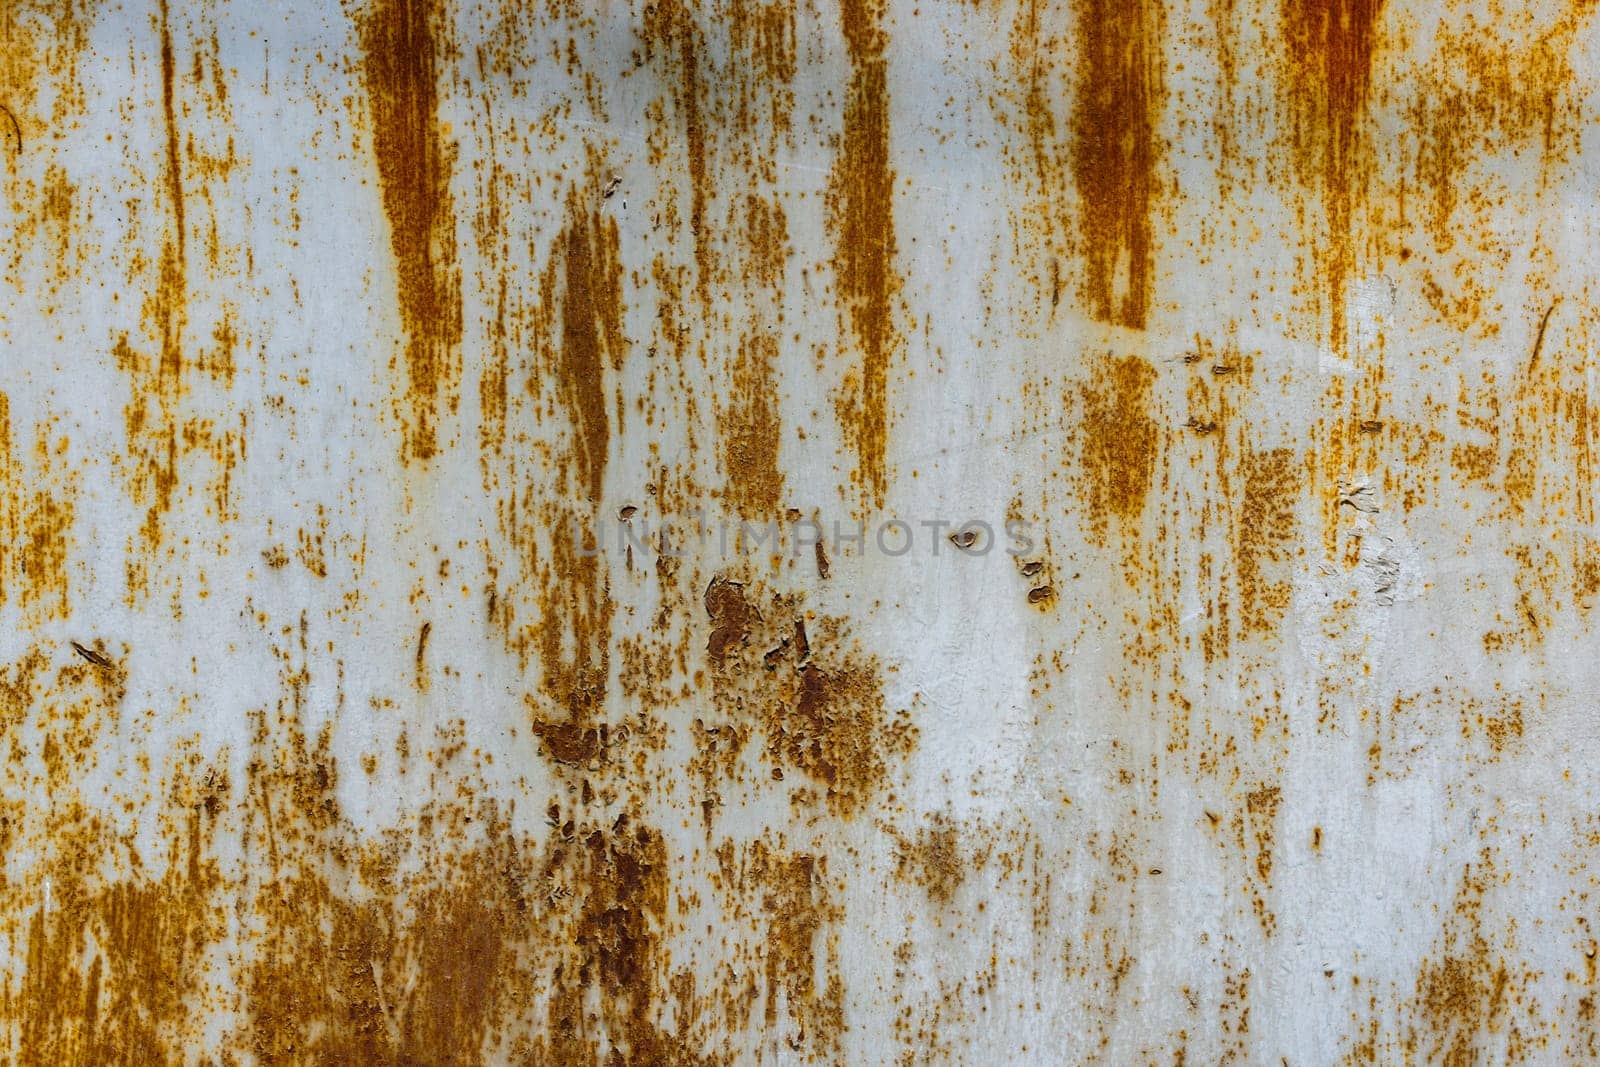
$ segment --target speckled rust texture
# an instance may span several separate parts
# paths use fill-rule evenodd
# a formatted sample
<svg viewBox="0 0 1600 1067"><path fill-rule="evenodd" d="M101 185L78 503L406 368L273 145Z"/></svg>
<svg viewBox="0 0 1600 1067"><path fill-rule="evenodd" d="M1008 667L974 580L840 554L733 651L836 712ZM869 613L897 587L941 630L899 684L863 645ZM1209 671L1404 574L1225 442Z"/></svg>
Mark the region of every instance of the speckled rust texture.
<svg viewBox="0 0 1600 1067"><path fill-rule="evenodd" d="M1600 1060L1594 627L1600 563L1596 518L1597 20L1594 0L1105 0L578 2L9 0L0 17L0 1060L19 1064L1578 1063ZM905 520L915 547L898 555L873 537L885 520Z"/></svg>

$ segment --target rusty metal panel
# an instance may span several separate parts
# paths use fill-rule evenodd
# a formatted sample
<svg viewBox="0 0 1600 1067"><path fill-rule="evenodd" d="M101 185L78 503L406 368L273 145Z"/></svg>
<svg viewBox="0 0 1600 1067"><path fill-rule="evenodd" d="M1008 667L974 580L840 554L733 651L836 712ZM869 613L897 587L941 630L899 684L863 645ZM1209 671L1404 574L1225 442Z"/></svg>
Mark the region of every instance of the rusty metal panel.
<svg viewBox="0 0 1600 1067"><path fill-rule="evenodd" d="M0 1057L19 1064L1474 1063L1596 1062L1597 641L1596 412L1596 18L1594 0L1095 0L610 2L7 0L0 7L0 227Z"/></svg>

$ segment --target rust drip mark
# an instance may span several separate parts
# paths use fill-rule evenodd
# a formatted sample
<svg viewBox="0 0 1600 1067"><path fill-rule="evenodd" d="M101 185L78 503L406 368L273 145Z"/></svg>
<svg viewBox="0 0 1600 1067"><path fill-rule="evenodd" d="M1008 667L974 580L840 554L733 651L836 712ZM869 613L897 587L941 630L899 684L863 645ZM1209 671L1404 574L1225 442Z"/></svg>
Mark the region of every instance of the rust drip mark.
<svg viewBox="0 0 1600 1067"><path fill-rule="evenodd" d="M853 72L844 113L843 143L830 180L830 224L835 240L834 268L860 356L859 375L851 374L847 396L841 398L838 411L857 456L856 484L871 507L881 507L887 490L888 368L899 343L892 307L901 283L895 267L894 177L889 154L890 116L882 0L840 0L841 21Z"/></svg>
<svg viewBox="0 0 1600 1067"><path fill-rule="evenodd" d="M437 454L440 405L451 389L462 328L459 276L455 267L454 219L449 194L451 157L440 136L436 63L438 52L430 0L378 0L360 21L364 70L373 129L373 145L396 265L399 308L406 339L406 430L403 458L425 462Z"/></svg>
<svg viewBox="0 0 1600 1067"><path fill-rule="evenodd" d="M625 346L622 330L622 283L618 231L614 220L588 209L576 186L569 192L567 224L557 241L540 289L546 315L559 306L559 313L543 325L559 327L559 339L547 336L555 364L556 386L574 429L573 464L576 485L565 487L593 505L601 502L611 432L607 400L607 371L620 372Z"/></svg>
<svg viewBox="0 0 1600 1067"><path fill-rule="evenodd" d="M234 350L239 342L230 311L226 309L212 329L213 348L202 348L189 337L189 226L186 203L190 180L199 180L202 194L207 176L225 171L229 162L200 154L178 122L187 109L183 99L185 70L165 3L159 4L156 20L160 52L161 123L165 137L162 162L151 179L164 223L158 256L134 258L130 282L145 289L137 338L120 331L111 338L111 354L119 370L128 375L128 398L123 411L127 464L123 464L133 505L142 509L142 521L124 564L130 606L149 593L152 563L161 558L167 517L182 493L184 460L192 453L206 453L216 464L215 480L207 486L213 519L231 518L232 471L244 454L249 413L210 416L191 411L191 379L196 371L225 388L231 385L236 369ZM58 173L48 192L47 208L62 228L64 250L73 214L73 187ZM183 166L186 148L195 163L187 177ZM214 232L207 250L214 261L218 254ZM129 239L143 239L143 233L135 229Z"/></svg>
<svg viewBox="0 0 1600 1067"><path fill-rule="evenodd" d="M723 432L723 458L728 480L728 493L739 514L752 517L775 514L783 497L784 479L779 463L779 423L773 379L779 356L777 338L767 335L745 338L735 365L732 402L721 420Z"/></svg>
<svg viewBox="0 0 1600 1067"><path fill-rule="evenodd" d="M612 607L602 553L581 551L577 538L586 537L600 513L612 430L609 399L615 388L607 380L621 370L624 355L622 279L617 225L593 207L593 198L574 184L569 190L566 225L556 239L540 284L541 303L534 322L536 343L556 398L570 425L568 441L555 463L556 491L568 501L544 509L551 556L543 571L537 635L547 692L577 718L588 717L603 698L609 670Z"/></svg>
<svg viewBox="0 0 1600 1067"><path fill-rule="evenodd" d="M183 391L184 360L183 335L186 323L187 276L185 208L175 99L175 61L166 0L160 4L162 103L166 142L165 182L173 231L163 243L157 270L156 287L150 301L152 326L159 348L152 389L136 381L126 418L131 448L140 459L136 497L148 503L140 537L148 546L160 543L163 517L170 509L178 483L177 460L179 431L177 407ZM125 370L143 365L122 340L116 344L115 355ZM130 560L129 583L131 589L143 588L144 581ZM137 441L147 424L152 432L148 441ZM156 410L152 418L149 408L153 399Z"/></svg>
<svg viewBox="0 0 1600 1067"><path fill-rule="evenodd" d="M186 231L183 184L180 156L179 133L176 115L175 96L175 61L169 22L169 0L161 0L160 7L162 101L166 138L166 180L174 219L179 286L185 285L186 265Z"/></svg>
<svg viewBox="0 0 1600 1067"><path fill-rule="evenodd" d="M1151 0L1075 0L1080 45L1071 141L1071 170L1080 198L1080 227L1086 248L1085 296L1090 314L1098 321L1143 330L1151 301L1153 245L1151 212L1159 190L1156 169L1160 150L1156 130L1163 101L1163 19L1161 5Z"/></svg>
<svg viewBox="0 0 1600 1067"><path fill-rule="evenodd" d="M714 403L725 500L733 510L750 517L773 515L781 504L784 483L779 462L780 425L776 381L789 249L778 158L790 136L795 62L794 8L789 4L743 0L719 9L711 24L727 33L727 48L708 49L695 6L673 0L645 6L644 35L647 58L655 62L671 99L651 108L652 121L661 124L659 143L682 152L689 182L687 212L678 211L676 183L668 183L661 202L670 225L686 226L694 261L690 298L679 299L679 281L666 279L666 258L658 253L655 270L673 310L663 311L660 333L682 356L692 335L697 356L731 382Z"/></svg>
<svg viewBox="0 0 1600 1067"><path fill-rule="evenodd" d="M690 181L690 207L689 222L697 269L695 292L702 306L710 307L710 285L717 261L712 229L707 220L707 206L712 194L713 178L708 162L707 129L700 98L699 45L691 11L679 0L667 0L649 8L651 36L664 41L675 53L679 83L677 90L685 135Z"/></svg>
<svg viewBox="0 0 1600 1067"><path fill-rule="evenodd" d="M74 0L68 4L57 0L11 0L0 11L0 110L8 117L5 140L15 137L17 154L24 150L24 127L41 124L51 129L64 129L73 125L86 106L86 93L79 72L79 61L89 46L89 29L98 14L99 0Z"/></svg>
<svg viewBox="0 0 1600 1067"><path fill-rule="evenodd" d="M732 395L719 420L723 438L723 458L731 501L741 514L757 516L775 515L783 495L784 477L779 463L781 422L775 382L780 353L775 323L757 320L740 341L732 366ZM780 204L752 194L748 197L743 230L751 271L747 285L764 289L773 303L781 305L787 253L787 221ZM758 303L754 293L748 303Z"/></svg>
<svg viewBox="0 0 1600 1067"><path fill-rule="evenodd" d="M1346 290L1355 268L1354 233L1357 212L1363 200L1370 153L1364 129L1374 53L1377 46L1377 22L1384 0L1284 0L1282 15L1293 129L1293 156L1302 182L1319 188L1325 217L1326 239L1312 241L1317 250L1330 319L1330 343L1335 352L1344 352L1347 339Z"/></svg>
<svg viewBox="0 0 1600 1067"><path fill-rule="evenodd" d="M1600 558L1595 539L1586 532L1573 533L1572 522L1587 532L1595 516L1594 406L1586 348L1587 322L1553 319L1554 303L1541 320L1531 346L1540 358L1529 360L1527 372L1516 376L1504 397L1487 391L1483 414L1473 420L1489 431L1486 444L1460 449L1451 459L1462 475L1497 483L1515 531L1504 549L1515 565L1515 601L1484 636L1485 649L1492 651L1512 645L1538 645L1561 616L1591 612L1600 583ZM1463 416L1469 414L1463 392ZM1555 356L1544 353L1554 343Z"/></svg>
<svg viewBox="0 0 1600 1067"><path fill-rule="evenodd" d="M1063 80L1067 61L1073 54L1065 29L1056 23L1068 21L1066 7L1030 0L1018 5L1010 36L1010 61L1018 104L1020 132L1026 143L1026 160L1018 159L1014 178L1029 192L1029 205L1012 230L1021 253L1017 265L1025 271L1024 280L1040 291L1041 303L1048 302L1048 319L1053 319L1066 289L1065 265L1068 232L1074 221L1061 207L1062 192L1070 186L1070 138L1063 136L1055 102L1068 96Z"/></svg>
<svg viewBox="0 0 1600 1067"><path fill-rule="evenodd" d="M486 356L480 378L480 449L486 490L492 486L490 454L501 452L505 443L507 419L510 406L508 387L510 360L507 323L508 279L503 272L499 280L490 350Z"/></svg>
<svg viewBox="0 0 1600 1067"><path fill-rule="evenodd" d="M1129 528L1136 525L1143 513L1153 483L1161 444L1160 431L1149 410L1151 390L1156 378L1155 370L1141 357L1127 356L1105 362L1094 380L1083 389L1084 415L1082 426L1082 469L1086 483L1092 537L1103 546L1113 521Z"/></svg>
<svg viewBox="0 0 1600 1067"><path fill-rule="evenodd" d="M778 1030L780 1002L785 1005L802 1041L810 1043L818 1060L841 1061L840 1038L845 1029L844 990L840 977L836 938L828 936L829 928L843 918L843 908L828 897L826 882L826 858L809 854L788 854L760 840L750 850L748 873L755 884L747 889L760 889L761 907L768 924L764 941L766 995L763 1022L769 1033ZM819 985L818 974L826 977Z"/></svg>

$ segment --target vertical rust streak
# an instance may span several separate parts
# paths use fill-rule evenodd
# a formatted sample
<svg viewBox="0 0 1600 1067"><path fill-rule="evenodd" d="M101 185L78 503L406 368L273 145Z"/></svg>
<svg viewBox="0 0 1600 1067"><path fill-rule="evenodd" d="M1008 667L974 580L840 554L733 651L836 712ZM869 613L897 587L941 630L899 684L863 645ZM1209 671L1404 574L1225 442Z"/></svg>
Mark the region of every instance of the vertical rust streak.
<svg viewBox="0 0 1600 1067"><path fill-rule="evenodd" d="M557 247L560 263L560 342L555 348L558 388L574 425L578 487L589 504L598 504L601 499L609 448L610 426L607 405L606 369L620 370L622 353L620 266L618 259L618 234L615 222L586 211L575 188L569 197L569 224ZM553 298L555 276L553 272L546 280Z"/></svg>
<svg viewBox="0 0 1600 1067"><path fill-rule="evenodd" d="M675 3L673 21L677 30L682 83L681 88L691 185L690 221L697 265L696 291L702 305L709 306L709 284L714 265L714 253L706 223L706 203L709 178L706 155L706 132L698 96L699 79L697 46L688 11Z"/></svg>
<svg viewBox="0 0 1600 1067"><path fill-rule="evenodd" d="M710 134L716 130L715 115L708 125L706 110L715 110L717 98L713 93L703 106L701 98L700 43L691 10L679 0L646 6L645 31L648 39L662 44L681 117L683 141L690 184L689 225L696 270L694 293L703 308L710 308L711 285L717 265L716 235L707 220L708 205L714 195L715 168L708 161Z"/></svg>
<svg viewBox="0 0 1600 1067"><path fill-rule="evenodd" d="M901 284L894 265L896 250L893 210L894 176L889 160L889 98L881 0L841 0L841 12L844 34L853 71L844 117L843 145L832 175L830 203L836 244L834 266L861 358L860 384L854 403L841 406L859 463L857 482L872 506L882 506L886 491L887 397L888 366L898 342L892 305Z"/></svg>
<svg viewBox="0 0 1600 1067"><path fill-rule="evenodd" d="M1353 229L1364 188L1367 148L1363 122L1368 95L1382 0L1284 0L1283 35L1288 51L1295 164L1304 183L1320 186L1328 238L1318 253L1329 307L1331 346L1342 353L1347 341L1345 291L1354 268Z"/></svg>
<svg viewBox="0 0 1600 1067"><path fill-rule="evenodd" d="M373 143L396 264L400 316L406 333L406 434L404 454L408 459L429 461L438 451L437 425L441 395L449 386L453 357L461 336L459 280L454 271L454 222L449 197L450 161L439 136L435 43L427 0L379 0L360 25L373 130Z"/></svg>
<svg viewBox="0 0 1600 1067"><path fill-rule="evenodd" d="M19 516L16 502L21 486L12 451L10 404L8 393L0 392L0 605L4 604L12 592L11 563L11 550L17 539Z"/></svg>
<svg viewBox="0 0 1600 1067"><path fill-rule="evenodd" d="M1080 43L1076 103L1072 126L1071 170L1080 196L1080 228L1086 247L1088 312L1099 321L1143 330L1150 304L1153 244L1151 214L1157 192L1155 171L1158 149L1155 127L1163 93L1161 69L1162 49L1160 8L1150 0L1122 3L1112 0L1076 0Z"/></svg>
<svg viewBox="0 0 1600 1067"><path fill-rule="evenodd" d="M175 62L169 23L169 0L161 0L160 9L162 88L166 138L167 180L176 230L176 251L180 272L185 271L186 251L186 230L183 188L174 92Z"/></svg>
<svg viewBox="0 0 1600 1067"><path fill-rule="evenodd" d="M559 464L558 489L570 502L557 505L550 518L552 560L545 574L538 639L546 692L577 719L587 718L599 708L608 680L612 608L602 556L580 551L576 540L598 515L603 494L611 435L608 374L620 372L624 352L622 286L618 228L613 220L591 210L576 185L568 195L566 227L558 237L542 280L539 343L550 369L556 395L570 423L570 442Z"/></svg>

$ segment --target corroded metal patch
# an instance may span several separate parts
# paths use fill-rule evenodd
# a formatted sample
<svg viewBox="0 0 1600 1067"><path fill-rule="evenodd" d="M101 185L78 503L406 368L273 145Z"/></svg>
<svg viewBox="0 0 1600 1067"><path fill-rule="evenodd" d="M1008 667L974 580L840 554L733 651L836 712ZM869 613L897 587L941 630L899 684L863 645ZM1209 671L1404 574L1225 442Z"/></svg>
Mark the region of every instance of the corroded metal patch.
<svg viewBox="0 0 1600 1067"><path fill-rule="evenodd" d="M1600 587L1595 503L1596 11L1592 0L1191 0L542 3L361 0L223 6L167 0L13 0L0 11L0 635L0 1058L21 1064L280 1063L1588 1062L1597 1059L1593 609Z"/></svg>

